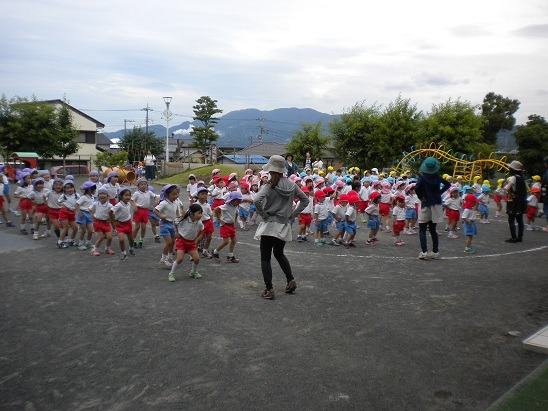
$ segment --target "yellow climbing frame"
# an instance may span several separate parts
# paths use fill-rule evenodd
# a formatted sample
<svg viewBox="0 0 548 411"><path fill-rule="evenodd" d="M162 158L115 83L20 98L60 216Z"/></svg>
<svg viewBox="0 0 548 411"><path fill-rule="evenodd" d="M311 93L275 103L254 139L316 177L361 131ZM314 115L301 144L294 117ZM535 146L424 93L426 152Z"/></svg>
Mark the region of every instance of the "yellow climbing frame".
<svg viewBox="0 0 548 411"><path fill-rule="evenodd" d="M394 168L397 173L401 174L410 168L411 163L422 161L426 157L433 157L439 160L443 164L454 163L453 173L453 177L463 176L464 181L472 181L475 176L482 176L482 169L495 169L500 172L507 172L508 168L506 164L506 155L495 159L495 153L491 152L486 159L480 152L475 160L465 154L453 153L452 150L444 150L443 145L438 146L433 142L427 146L423 146L408 153L404 152L404 156Z"/></svg>

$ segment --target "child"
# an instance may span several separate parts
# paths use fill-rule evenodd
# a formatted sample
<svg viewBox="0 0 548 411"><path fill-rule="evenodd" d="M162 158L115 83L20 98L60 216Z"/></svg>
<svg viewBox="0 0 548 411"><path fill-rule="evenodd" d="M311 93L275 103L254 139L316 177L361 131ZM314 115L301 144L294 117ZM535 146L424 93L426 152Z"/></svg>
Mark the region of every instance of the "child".
<svg viewBox="0 0 548 411"><path fill-rule="evenodd" d="M370 184L370 180L367 178L362 179L362 180L362 185L358 193L360 200L360 202L357 209L358 213L362 215L362 222L366 224L365 211L366 207L367 209L369 197L371 191Z"/></svg>
<svg viewBox="0 0 548 411"><path fill-rule="evenodd" d="M0 183L4 184L3 185L3 189L1 193L0 191L0 196L4 195L6 198L8 204L7 207L7 212L9 213L13 213L17 216L19 215L19 211L11 209L11 197L9 192L10 190L10 181L8 177L8 173L9 171L7 166L3 165L1 166L2 168L0 178Z"/></svg>
<svg viewBox="0 0 548 411"><path fill-rule="evenodd" d="M110 211L113 206L108 200L108 189L105 187L101 187L97 192L98 200L93 203L90 208L90 214L92 218L94 231L98 234L98 238L91 251L92 256L100 256L99 247L105 237L106 239L106 246L104 252L106 254L113 255L114 251L110 248L112 241L112 236L110 220L111 220Z"/></svg>
<svg viewBox="0 0 548 411"><path fill-rule="evenodd" d="M46 231L42 236L49 237L51 225L53 225L55 235L59 240L60 234L61 225L59 221L59 214L61 207L60 203L58 201L59 197L63 194L63 182L60 178L53 179L53 185L52 189L46 193L46 197L48 209L48 214L50 218L50 222Z"/></svg>
<svg viewBox="0 0 548 411"><path fill-rule="evenodd" d="M177 185L169 184L163 187L163 192L160 196L160 201L154 209L155 214L161 219L159 233L164 239L164 246L162 250L162 256L160 262L160 264L170 267L173 265L173 252L175 233L174 226L174 222L176 218L180 217L180 208L176 200L178 200L179 192Z"/></svg>
<svg viewBox="0 0 548 411"><path fill-rule="evenodd" d="M4 199L3 195L4 185L3 180L0 175L0 212L5 221L6 225L6 227L15 227L15 226L8 217L9 209L7 213L5 209L4 208Z"/></svg>
<svg viewBox="0 0 548 411"><path fill-rule="evenodd" d="M536 231L540 229L535 226L535 218L537 214L538 210L538 205L540 198L540 190L538 186L531 187L530 195L527 199L527 206L526 217L527 231Z"/></svg>
<svg viewBox="0 0 548 411"><path fill-rule="evenodd" d="M216 208L225 203L223 199L226 191L224 180L220 176L216 175L213 179L213 185L210 189L210 195L212 199L211 207L213 212L215 212ZM219 224L215 216L214 226L218 226Z"/></svg>
<svg viewBox="0 0 548 411"><path fill-rule="evenodd" d="M99 172L94 170L92 170L89 174L89 181L93 182L96 186L97 190L96 193L98 193L98 191L103 185L99 180Z"/></svg>
<svg viewBox="0 0 548 411"><path fill-rule="evenodd" d="M345 248L355 247L354 239L356 232L356 222L357 216L356 205L360 202L359 198L357 194L348 194L348 205L345 214L345 230L346 240L344 244ZM354 191L350 193L355 193Z"/></svg>
<svg viewBox="0 0 548 411"><path fill-rule="evenodd" d="M323 190L317 190L314 195L316 202L314 206L314 242L316 246L323 246L323 244L329 244L324 238L324 233L327 229L327 221L328 213L327 208L325 203L326 195Z"/></svg>
<svg viewBox="0 0 548 411"><path fill-rule="evenodd" d="M114 221L115 227L118 237L121 251L120 256L120 260L124 261L128 258L125 249L124 233L126 235L130 246L129 251L130 255L135 256L135 251L133 246L132 223L131 225L132 211L130 202L131 200L131 193L129 189L122 189L119 194L119 201L109 211L110 218Z"/></svg>
<svg viewBox="0 0 548 411"><path fill-rule="evenodd" d="M392 211L393 219L393 229L394 245L401 246L405 245L400 236L401 231L403 231L405 224L406 219L405 198L404 194L398 194L395 198L396 204L393 208L393 213Z"/></svg>
<svg viewBox="0 0 548 411"><path fill-rule="evenodd" d="M478 211L480 215L480 223L485 224L489 224L488 215L489 217L488 205L490 201L489 192L490 190L490 186L486 184L481 185L482 192L478 197Z"/></svg>
<svg viewBox="0 0 548 411"><path fill-rule="evenodd" d="M250 208L253 201L251 194L249 192L249 185L246 183L242 183L240 186L242 197L242 201L238 209L238 217L239 215L238 221L240 228L245 231L249 231L248 224L248 220L250 212Z"/></svg>
<svg viewBox="0 0 548 411"><path fill-rule="evenodd" d="M375 245L378 240L376 236L378 232L379 228L379 211L380 193L374 190L370 195L369 200L369 204L365 211L367 219L366 227L370 229L370 233L366 242L367 245Z"/></svg>
<svg viewBox="0 0 548 411"><path fill-rule="evenodd" d="M197 268L200 258L197 250L196 241L198 233L202 231L204 227L201 221L202 213L202 207L198 204L195 203L190 205L188 210L186 213L177 224L175 249L177 250L177 256L168 275L168 281L172 282L176 281L174 272L178 265L184 261L185 252L189 253L192 259L192 263L190 275L192 278L199 279L203 277L198 273Z"/></svg>
<svg viewBox="0 0 548 411"><path fill-rule="evenodd" d="M462 206L462 200L459 194L457 185L453 185L448 191L450 192L450 196L444 201L445 209L445 213L449 223L449 231L448 238L453 239L457 239L456 228L457 223L460 219L460 210Z"/></svg>
<svg viewBox="0 0 548 411"><path fill-rule="evenodd" d="M194 196L197 190L198 186L196 180L196 176L193 174L189 174L188 179L187 189L186 190L190 205L191 204L192 204Z"/></svg>
<svg viewBox="0 0 548 411"><path fill-rule="evenodd" d="M339 202L333 209L332 213L337 231L336 235L333 237L332 242L333 245L337 246L341 245L343 236L345 231L345 217L346 211L348 204L348 194L342 194L339 198Z"/></svg>
<svg viewBox="0 0 548 411"><path fill-rule="evenodd" d="M27 197L33 205L36 219L34 222L33 239L38 241L39 237L39 230L42 219L44 215L47 215L48 211L45 195L44 184L44 180L38 177L33 183L33 191L29 193Z"/></svg>
<svg viewBox="0 0 548 411"><path fill-rule="evenodd" d="M240 262L235 257L233 253L236 242L236 234L234 226L234 223L237 217L238 207L243 198L241 193L238 191L232 191L224 204L218 207L215 211L216 216L220 224L220 235L223 241L213 250L213 259L220 262L219 251L229 243L229 237L230 241L229 252L226 259L227 262L236 263Z"/></svg>
<svg viewBox="0 0 548 411"><path fill-rule="evenodd" d="M118 183L118 179L119 177L117 173L113 171L112 171L107 174L107 179L105 185L105 186L108 190L109 194L109 201L113 206L116 204L116 200L118 196L118 193L120 188L120 184Z"/></svg>
<svg viewBox="0 0 548 411"><path fill-rule="evenodd" d="M472 187L467 185L463 187L464 194L463 209L462 217L463 221L463 231L466 236L466 243L464 253L474 254L478 251L471 247L472 240L474 235L477 235L477 231L475 223L476 215L475 210L477 203L477 199L473 191Z"/></svg>
<svg viewBox="0 0 548 411"><path fill-rule="evenodd" d="M79 195L75 192L75 188L72 180L68 180L63 185L63 194L58 198L58 202L61 206L59 213L59 218L62 228L58 241L57 246L64 249L69 247L69 245L74 246L76 245L75 239L78 228L75 221L75 208ZM69 241L67 236L69 228L73 229Z"/></svg>
<svg viewBox="0 0 548 411"><path fill-rule="evenodd" d="M502 212L502 200L506 193L506 191L504 187L503 188L503 184L505 180L504 178L501 178L497 180L497 188L495 191L493 199L496 205L496 217L503 217L504 215Z"/></svg>
<svg viewBox="0 0 548 411"><path fill-rule="evenodd" d="M257 224L256 208L255 207L254 202L258 194L258 181L254 180L252 180L250 186L250 193L252 201L250 205L249 214L249 225L253 225Z"/></svg>
<svg viewBox="0 0 548 411"><path fill-rule="evenodd" d="M405 189L405 207L406 217L405 226L404 230L405 234L410 235L416 234L416 231L414 229L417 218L417 209L416 205L419 201L417 196L415 192L415 183L408 184Z"/></svg>
<svg viewBox="0 0 548 411"><path fill-rule="evenodd" d="M479 181L481 178L481 176L476 176L473 178L473 182L472 189L473 193L476 198L480 196L482 192L482 186Z"/></svg>
<svg viewBox="0 0 548 411"><path fill-rule="evenodd" d="M334 208L334 203L333 199L334 195L334 190L330 186L326 186L323 190L326 196L325 203L328 214L327 220L327 226L325 230L324 231L324 237L326 237L327 238L330 234L328 228L332 223L333 221L333 216L332 212Z"/></svg>
<svg viewBox="0 0 548 411"><path fill-rule="evenodd" d="M381 195L379 205L380 226L380 230L383 231L383 222L385 223L387 232L390 232L390 211L392 199L391 191L391 187L389 182L386 181L381 184Z"/></svg>
<svg viewBox="0 0 548 411"><path fill-rule="evenodd" d="M307 195L309 199L309 203L303 210L299 215L299 229L297 239L298 242L308 241L307 235L312 219L311 215L313 211L313 191L312 186L306 185L302 187L303 192Z"/></svg>
<svg viewBox="0 0 548 411"><path fill-rule="evenodd" d="M161 243L160 237L158 234L158 227L160 220L158 216L154 213L154 209L158 204L158 197L160 196L155 195L155 191L153 186L148 186L148 190L153 194L154 199L149 206L148 214L152 232L154 236L155 243Z"/></svg>
<svg viewBox="0 0 548 411"><path fill-rule="evenodd" d="M23 173L20 178L19 182L19 186L14 193L15 198L19 199L18 209L20 210L21 214L20 228L21 234L26 235L28 234L27 227L27 219L33 222L33 207L31 202L28 198L28 195L32 192L33 188L31 184L30 173Z"/></svg>
<svg viewBox="0 0 548 411"><path fill-rule="evenodd" d="M77 201L75 205L75 220L80 228L80 232L78 248L80 250L87 250L91 245L91 240L93 233L93 221L90 212L90 207L93 205L96 186L93 182L88 180L82 184L81 189L83 193ZM87 239L83 239L87 231Z"/></svg>
<svg viewBox="0 0 548 411"><path fill-rule="evenodd" d="M209 248L214 230L213 222L212 220L213 212L210 206L207 201L208 191L205 187L199 187L196 194L197 198L197 202L194 204L199 204L202 209L201 217L201 221L203 225L203 230L199 234L196 242L198 245L198 251L201 252L203 257L208 258L212 258L212 254L209 252ZM202 247L199 246L201 243L205 235L205 240Z"/></svg>
<svg viewBox="0 0 548 411"><path fill-rule="evenodd" d="M44 190L51 190L53 185L53 180L52 180L50 172L46 170L42 170L39 174L39 178L42 178L44 181Z"/></svg>
<svg viewBox="0 0 548 411"><path fill-rule="evenodd" d="M137 189L132 195L131 199L135 208L133 216L133 221L135 224L132 235L134 239L133 248L143 248L144 238L146 234L146 227L149 220L149 209L154 206L155 194L148 190L148 181L144 178L137 179ZM139 242L137 242L137 235L140 228L141 232Z"/></svg>

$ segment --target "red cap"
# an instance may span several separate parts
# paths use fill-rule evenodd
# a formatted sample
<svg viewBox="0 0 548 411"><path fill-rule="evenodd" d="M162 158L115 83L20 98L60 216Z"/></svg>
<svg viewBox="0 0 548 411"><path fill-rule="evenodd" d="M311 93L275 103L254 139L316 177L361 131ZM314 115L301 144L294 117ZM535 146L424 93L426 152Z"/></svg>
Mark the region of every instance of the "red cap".
<svg viewBox="0 0 548 411"><path fill-rule="evenodd" d="M339 197L339 201L348 201L349 199L347 194L345 192L343 195L342 193Z"/></svg>
<svg viewBox="0 0 548 411"><path fill-rule="evenodd" d="M376 198L380 196L380 193L377 191L373 191L370 193L369 200L369 201L373 201Z"/></svg>
<svg viewBox="0 0 548 411"><path fill-rule="evenodd" d="M322 190L318 190L314 193L314 197L317 199L323 197L327 196L326 195Z"/></svg>
<svg viewBox="0 0 548 411"><path fill-rule="evenodd" d="M405 196L401 194L397 195L396 197L397 201L399 199L405 201Z"/></svg>
<svg viewBox="0 0 548 411"><path fill-rule="evenodd" d="M328 186L327 186L323 188L324 193L326 193L326 195L334 192L334 189L332 187Z"/></svg>
<svg viewBox="0 0 548 411"><path fill-rule="evenodd" d="M249 185L246 183L244 182L240 184L240 188L248 189L249 191Z"/></svg>
<svg viewBox="0 0 548 411"><path fill-rule="evenodd" d="M477 200L477 199L474 194L468 194L464 196L463 208L471 208L476 204Z"/></svg>

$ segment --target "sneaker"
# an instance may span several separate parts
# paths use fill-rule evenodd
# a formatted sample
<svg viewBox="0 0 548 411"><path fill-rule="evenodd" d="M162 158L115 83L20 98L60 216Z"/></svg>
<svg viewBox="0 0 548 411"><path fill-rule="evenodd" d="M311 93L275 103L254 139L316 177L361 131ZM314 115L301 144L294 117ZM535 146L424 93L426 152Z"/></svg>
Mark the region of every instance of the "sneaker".
<svg viewBox="0 0 548 411"><path fill-rule="evenodd" d="M132 246L134 247L132 248L138 248L138 243L136 240L134 241Z"/></svg>
<svg viewBox="0 0 548 411"><path fill-rule="evenodd" d="M66 242L62 242L60 246L60 248L66 249L69 248L69 244Z"/></svg>
<svg viewBox="0 0 548 411"><path fill-rule="evenodd" d="M366 241L366 245L373 245L371 246L375 245L375 241L373 239L369 239Z"/></svg>
<svg viewBox="0 0 548 411"><path fill-rule="evenodd" d="M39 235L38 233L34 233L33 236L33 240L37 240L39 239Z"/></svg>
<svg viewBox="0 0 548 411"><path fill-rule="evenodd" d="M174 282L176 281L174 273L170 272L168 275L168 281L170 282Z"/></svg>
<svg viewBox="0 0 548 411"><path fill-rule="evenodd" d="M467 247L464 249L464 253L473 254L477 253L476 252L476 249L475 249L471 247Z"/></svg>
<svg viewBox="0 0 548 411"><path fill-rule="evenodd" d="M207 258L211 258L211 256L208 250L204 249L203 251L202 249L201 255L202 253L202 257Z"/></svg>
<svg viewBox="0 0 548 411"><path fill-rule="evenodd" d="M51 236L51 235L49 231L45 231L40 237L42 238L46 238Z"/></svg>
<svg viewBox="0 0 548 411"><path fill-rule="evenodd" d="M218 262L220 261L220 257L219 254L214 251L212 254L212 259Z"/></svg>
<svg viewBox="0 0 548 411"><path fill-rule="evenodd" d="M129 251L129 253L131 256L135 256L135 250L134 248L130 248Z"/></svg>
<svg viewBox="0 0 548 411"><path fill-rule="evenodd" d="M376 243L380 241L377 237L373 237L372 240L372 241Z"/></svg>
<svg viewBox="0 0 548 411"><path fill-rule="evenodd" d="M428 252L427 255L428 253L428 258L431 259L439 259L440 255L439 256L439 252L433 253L435 252Z"/></svg>
<svg viewBox="0 0 548 411"><path fill-rule="evenodd" d="M164 260L163 259L163 264L168 267L171 268L173 265L173 261L168 259Z"/></svg>
<svg viewBox="0 0 548 411"><path fill-rule="evenodd" d="M83 245L78 246L78 249L81 251L87 250L87 246L85 244L81 244Z"/></svg>
<svg viewBox="0 0 548 411"><path fill-rule="evenodd" d="M194 278L195 279L201 279L202 277L203 276L196 271L191 271L190 273L190 277Z"/></svg>
<svg viewBox="0 0 548 411"><path fill-rule="evenodd" d="M314 244L316 246L320 246L320 247L324 245L323 242L319 241L315 241Z"/></svg>
<svg viewBox="0 0 548 411"><path fill-rule="evenodd" d="M304 241L308 242L309 241L307 237L308 236L304 236L303 238L302 236L302 241Z"/></svg>
<svg viewBox="0 0 548 411"><path fill-rule="evenodd" d="M526 231L534 231L534 227L528 226L526 229Z"/></svg>
<svg viewBox="0 0 548 411"><path fill-rule="evenodd" d="M96 249L92 249L91 254L94 256L99 256L100 254L98 250Z"/></svg>
<svg viewBox="0 0 548 411"><path fill-rule="evenodd" d="M26 229L21 229L23 230L20 230L22 235L28 235L28 233Z"/></svg>
<svg viewBox="0 0 548 411"><path fill-rule="evenodd" d="M447 226L444 230L445 232L449 232L450 230Z"/></svg>
<svg viewBox="0 0 548 411"><path fill-rule="evenodd" d="M455 234L450 234L449 233L448 238L453 239L457 239L459 236Z"/></svg>
<svg viewBox="0 0 548 411"><path fill-rule="evenodd" d="M543 226L542 231L547 232L548 232L548 226L545 227L544 228Z"/></svg>
<svg viewBox="0 0 548 411"><path fill-rule="evenodd" d="M428 252L421 252L418 257L420 259L421 259L425 260L430 258Z"/></svg>
<svg viewBox="0 0 548 411"><path fill-rule="evenodd" d="M300 236L297 237L297 242L303 242L303 238Z"/></svg>
<svg viewBox="0 0 548 411"><path fill-rule="evenodd" d="M155 243L161 243L160 237L159 236L155 236Z"/></svg>
<svg viewBox="0 0 548 411"><path fill-rule="evenodd" d="M505 242L510 243L517 243L518 241L518 239L516 238L512 238L505 240Z"/></svg>
<svg viewBox="0 0 548 411"><path fill-rule="evenodd" d="M104 253L110 255L114 255L115 253L112 249L108 248L107 247L104 251Z"/></svg>
<svg viewBox="0 0 548 411"><path fill-rule="evenodd" d="M71 240L67 243L71 246L77 246L77 244L76 240L73 239Z"/></svg>
<svg viewBox="0 0 548 411"><path fill-rule="evenodd" d="M143 248L144 240L139 240L138 244L138 248Z"/></svg>
<svg viewBox="0 0 548 411"><path fill-rule="evenodd" d="M331 245L338 246L340 246L340 244L336 239L332 239L331 241Z"/></svg>
<svg viewBox="0 0 548 411"><path fill-rule="evenodd" d="M6 222L6 227L15 227L15 226L11 221L7 221L9 222Z"/></svg>
<svg viewBox="0 0 548 411"><path fill-rule="evenodd" d="M348 247L353 248L354 248L357 246L353 243L355 242L350 242L352 243L348 243Z"/></svg>
<svg viewBox="0 0 548 411"><path fill-rule="evenodd" d="M273 289L267 290L269 289L265 289L262 294L262 298L266 299L270 299L271 300L275 299L275 295Z"/></svg>
<svg viewBox="0 0 548 411"><path fill-rule="evenodd" d="M285 293L291 293L295 291L297 287L296 281L294 280L290 280L286 285L285 289Z"/></svg>
<svg viewBox="0 0 548 411"><path fill-rule="evenodd" d="M123 253L120 253L120 260L124 261L128 258L127 254Z"/></svg>
<svg viewBox="0 0 548 411"><path fill-rule="evenodd" d="M239 260L234 257L236 256L230 256L232 257L227 256L226 261L226 262L235 263L239 263Z"/></svg>

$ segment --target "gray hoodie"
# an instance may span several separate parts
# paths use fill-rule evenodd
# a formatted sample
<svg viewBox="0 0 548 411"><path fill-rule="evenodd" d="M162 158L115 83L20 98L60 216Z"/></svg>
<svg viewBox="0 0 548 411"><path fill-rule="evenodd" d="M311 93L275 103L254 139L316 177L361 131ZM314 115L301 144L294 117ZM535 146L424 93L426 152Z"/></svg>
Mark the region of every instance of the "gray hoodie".
<svg viewBox="0 0 548 411"><path fill-rule="evenodd" d="M265 184L259 191L254 203L258 214L267 222L277 222L283 224L287 224L289 220L298 216L301 212L309 203L309 199L299 187L287 178L281 178L277 186L273 190L270 184ZM293 200L296 196L300 201L299 206L294 210L292 210Z"/></svg>

